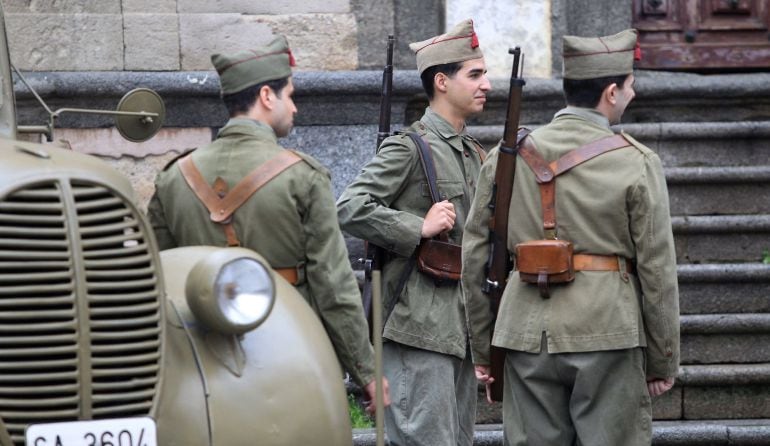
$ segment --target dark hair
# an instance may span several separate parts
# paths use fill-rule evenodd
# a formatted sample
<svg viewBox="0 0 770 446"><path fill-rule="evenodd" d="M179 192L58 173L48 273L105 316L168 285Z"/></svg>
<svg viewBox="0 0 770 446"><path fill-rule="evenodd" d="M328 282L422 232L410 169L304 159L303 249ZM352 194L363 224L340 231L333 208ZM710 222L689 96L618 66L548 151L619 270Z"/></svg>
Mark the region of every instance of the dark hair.
<svg viewBox="0 0 770 446"><path fill-rule="evenodd" d="M434 79L437 73L444 73L447 77L452 77L459 71L462 66L462 62L453 62L451 63L443 64L432 66L423 71L420 75L423 87L427 95L429 100L433 99L435 93L434 86Z"/></svg>
<svg viewBox="0 0 770 446"><path fill-rule="evenodd" d="M222 99L231 117L247 112L253 106L262 87L267 86L271 88L279 98L281 95L282 89L288 85L288 77L272 80L263 82L247 88L238 92L226 95L222 95Z"/></svg>
<svg viewBox="0 0 770 446"><path fill-rule="evenodd" d="M630 74L580 80L570 79L563 79L563 90L567 105L588 108L595 108L599 103L602 93L606 87L614 83L622 90L624 83Z"/></svg>

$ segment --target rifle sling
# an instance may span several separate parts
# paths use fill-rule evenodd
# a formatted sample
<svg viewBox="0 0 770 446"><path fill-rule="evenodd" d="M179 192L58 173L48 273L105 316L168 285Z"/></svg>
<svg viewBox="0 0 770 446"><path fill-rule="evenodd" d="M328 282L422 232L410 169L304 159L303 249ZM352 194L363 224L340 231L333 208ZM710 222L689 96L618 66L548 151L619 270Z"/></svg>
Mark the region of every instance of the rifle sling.
<svg viewBox="0 0 770 446"><path fill-rule="evenodd" d="M568 171L574 167L593 158L608 152L629 146L630 144L622 134L616 134L584 145L569 152L553 162L548 163L536 149L532 138L525 139L519 151L522 158L535 175L540 188L543 218L543 226L546 233L555 233L556 224L555 207L555 178L559 175Z"/></svg>
<svg viewBox="0 0 770 446"><path fill-rule="evenodd" d="M179 168L185 180L198 199L204 204L210 213L210 219L214 222L222 225L227 239L228 246L240 246L231 218L233 213L258 190L289 167L301 161L301 157L291 150L285 150L253 170L240 181L233 189L228 192L226 183L220 178L216 179L214 189L209 185L193 162L191 154L178 161Z"/></svg>
<svg viewBox="0 0 770 446"><path fill-rule="evenodd" d="M419 135L413 132L407 132L406 135L411 138L417 147L420 161L427 180L432 203L434 204L441 201L437 185L437 175L430 147L426 141ZM394 293L386 309L383 321L384 326L400 297L411 273L415 266L417 258L417 247L408 259L404 269L401 274ZM444 233L442 238L446 240L448 237Z"/></svg>

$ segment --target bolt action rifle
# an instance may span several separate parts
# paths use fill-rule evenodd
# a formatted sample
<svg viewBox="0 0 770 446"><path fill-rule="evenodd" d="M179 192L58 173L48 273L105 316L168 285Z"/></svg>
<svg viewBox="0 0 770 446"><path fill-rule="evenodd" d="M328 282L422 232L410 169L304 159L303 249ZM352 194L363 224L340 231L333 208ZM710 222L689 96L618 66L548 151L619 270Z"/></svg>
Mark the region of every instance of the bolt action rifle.
<svg viewBox="0 0 770 446"><path fill-rule="evenodd" d="M492 196L489 206L492 212L489 224L489 232L490 252L486 266L487 278L482 287L483 292L489 295L490 307L494 319L496 319L508 274L512 267L507 245L508 223L508 212L513 189L515 167L519 145L528 132L526 129L518 130L521 107L522 89L526 82L519 76L519 67L522 57L520 47L508 50L514 57L509 91L508 106L503 139L500 144L497 162ZM492 345L490 361L491 375L495 380L491 385L491 398L495 401L503 401L503 375L505 356L505 350Z"/></svg>
<svg viewBox="0 0 770 446"><path fill-rule="evenodd" d="M392 83L393 71L393 55L395 39L393 35L389 35L387 42L387 53L386 64L383 71L381 103L380 104L379 126L375 151L378 151L380 146L385 139L390 136ZM361 260L364 266L364 283L362 295L362 302L364 310L370 329L370 340L372 337L372 290L373 282L372 277L372 272L381 269L384 253L382 248L365 240L365 246L366 258Z"/></svg>

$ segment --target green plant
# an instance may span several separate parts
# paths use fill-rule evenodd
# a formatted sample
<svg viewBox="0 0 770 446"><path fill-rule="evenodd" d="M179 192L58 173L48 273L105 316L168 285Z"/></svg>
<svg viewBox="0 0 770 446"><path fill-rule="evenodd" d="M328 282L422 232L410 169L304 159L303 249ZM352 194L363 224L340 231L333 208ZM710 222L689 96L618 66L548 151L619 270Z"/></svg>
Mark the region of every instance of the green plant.
<svg viewBox="0 0 770 446"><path fill-rule="evenodd" d="M770 250L764 250L762 254L763 254L763 263L766 264L770 264Z"/></svg>
<svg viewBox="0 0 770 446"><path fill-rule="evenodd" d="M371 417L367 414L354 396L350 394L348 394L349 409L352 428L370 428L374 427L374 423Z"/></svg>

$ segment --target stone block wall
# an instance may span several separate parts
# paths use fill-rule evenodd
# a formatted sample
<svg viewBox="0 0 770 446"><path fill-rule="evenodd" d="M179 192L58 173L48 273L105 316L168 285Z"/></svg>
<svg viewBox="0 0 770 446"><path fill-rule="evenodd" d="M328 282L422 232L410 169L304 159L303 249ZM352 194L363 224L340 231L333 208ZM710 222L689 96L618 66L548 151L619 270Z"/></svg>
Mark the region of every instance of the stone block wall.
<svg viewBox="0 0 770 446"><path fill-rule="evenodd" d="M354 70L358 68L357 22L348 0L319 0L258 2L243 0L157 0L87 0L63 2L52 0L6 0L4 4L11 57L18 69L34 71L168 71L211 70L210 55L217 52L246 49L268 42L277 34L287 35L294 50L298 70Z"/></svg>
<svg viewBox="0 0 770 446"><path fill-rule="evenodd" d="M551 74L551 24L553 3L558 9L560 0L522 0L513 5L503 0L476 1L444 0L289 0L266 2L243 0L78 0L67 1L45 0L5 0L4 6L12 58L18 69L34 71L162 71L211 70L209 57L212 53L250 48L267 42L276 34L286 34L294 50L299 70L335 71L380 68L384 60L384 47L387 36L392 33L398 38L395 59L396 68L411 69L415 68L414 57L407 44L444 32L446 28L465 18L474 18L493 76L505 76L510 66L507 47L521 45L527 54L529 75L548 78Z"/></svg>

